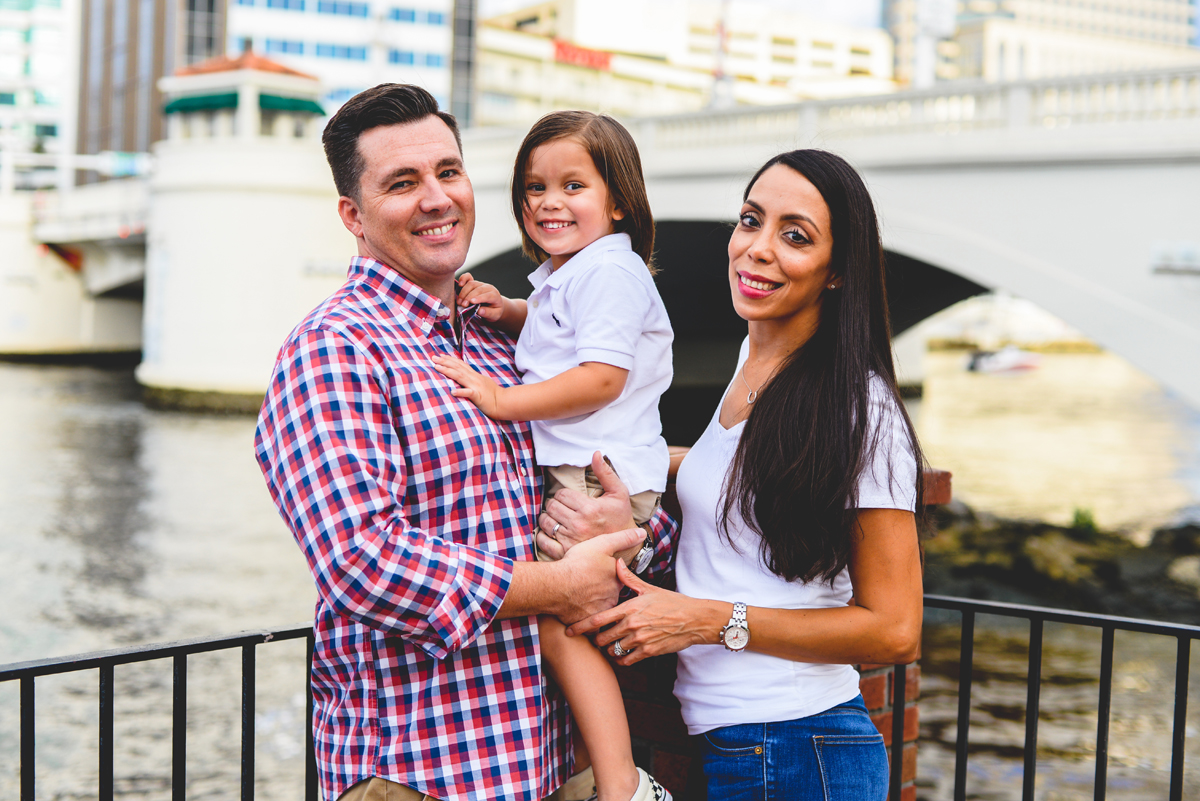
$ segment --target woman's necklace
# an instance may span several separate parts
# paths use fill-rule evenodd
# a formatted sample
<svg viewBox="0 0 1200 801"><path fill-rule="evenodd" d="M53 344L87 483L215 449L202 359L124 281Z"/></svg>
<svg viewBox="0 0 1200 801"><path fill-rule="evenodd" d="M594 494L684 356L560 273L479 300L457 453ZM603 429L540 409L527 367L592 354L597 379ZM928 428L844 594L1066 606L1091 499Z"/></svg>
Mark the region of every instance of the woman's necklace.
<svg viewBox="0 0 1200 801"><path fill-rule="evenodd" d="M749 405L755 402L761 389L770 378L770 374L767 379L762 382L757 389L752 388L747 381L745 374L745 364L744 362L739 373L744 384L749 391L745 401Z"/></svg>

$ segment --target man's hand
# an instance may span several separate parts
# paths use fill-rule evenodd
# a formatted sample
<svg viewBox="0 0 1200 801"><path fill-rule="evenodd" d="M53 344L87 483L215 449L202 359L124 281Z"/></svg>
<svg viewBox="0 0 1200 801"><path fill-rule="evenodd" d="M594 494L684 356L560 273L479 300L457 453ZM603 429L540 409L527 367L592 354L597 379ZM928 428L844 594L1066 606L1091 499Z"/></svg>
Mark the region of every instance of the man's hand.
<svg viewBox="0 0 1200 801"><path fill-rule="evenodd" d="M474 370L464 362L456 357L440 355L433 358L435 368L444 375L462 386L452 391L453 396L464 398L472 402L485 414L494 419L504 419L499 417L499 397L502 389L496 382Z"/></svg>
<svg viewBox="0 0 1200 801"><path fill-rule="evenodd" d="M615 531L635 528L626 487L617 474L604 459L600 451L593 453L592 468L603 489L603 495L595 498L568 488L560 489L546 505L545 511L539 517L538 547L548 558L558 559L575 546L600 535ZM625 562L634 555L640 547L640 540L634 548L623 551L619 556Z"/></svg>
<svg viewBox="0 0 1200 801"><path fill-rule="evenodd" d="M513 563L512 581L497 617L503 619L541 614L550 614L560 618L564 624L573 623L611 608L616 604L622 585L618 575L615 554L627 550L643 540L644 533L637 528L596 537L572 549L567 557L555 563L517 561Z"/></svg>

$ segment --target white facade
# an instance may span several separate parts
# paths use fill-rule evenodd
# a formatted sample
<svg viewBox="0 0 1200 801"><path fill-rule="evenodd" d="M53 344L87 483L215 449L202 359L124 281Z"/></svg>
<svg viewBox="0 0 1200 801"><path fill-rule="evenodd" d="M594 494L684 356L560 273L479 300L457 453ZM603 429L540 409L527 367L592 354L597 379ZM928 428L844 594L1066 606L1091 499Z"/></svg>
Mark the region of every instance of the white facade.
<svg viewBox="0 0 1200 801"><path fill-rule="evenodd" d="M73 151L74 134L75 80L79 6L77 0L10 0L0 4L0 150L11 152L57 154L65 148ZM16 168L15 183L17 188L38 188L57 184L57 172L52 159L37 159L37 165L24 161Z"/></svg>
<svg viewBox="0 0 1200 801"><path fill-rule="evenodd" d="M452 0L230 0L227 19L227 51L231 56L242 52L247 39L255 51L294 69L316 76L323 83L323 104L330 115L352 95L383 82L413 83L430 91L442 106L449 107L450 85Z"/></svg>
<svg viewBox="0 0 1200 801"><path fill-rule="evenodd" d="M631 109L630 113L662 113L686 107L699 108L708 103L716 85L736 104L772 104L808 98L885 93L892 90L892 53L889 35L877 28L858 28L810 18L773 5L747 0L729 1L722 21L722 3L705 0L551 0L487 19L479 26L481 103L497 115L496 104L525 102L539 87L530 87L532 64L520 65L519 61L538 61L537 72L546 94L558 95L555 107L597 108L597 94L621 99L610 107ZM605 66L588 69L585 61L555 56L556 40L609 57ZM492 33L501 30L528 37L528 44Z"/></svg>
<svg viewBox="0 0 1200 801"><path fill-rule="evenodd" d="M1157 43L1150 40L1051 28L1007 18L984 18L962 24L957 35L959 77L998 81L1062 77L1076 75L1124 72L1144 69L1182 67L1200 64L1200 49L1188 46Z"/></svg>

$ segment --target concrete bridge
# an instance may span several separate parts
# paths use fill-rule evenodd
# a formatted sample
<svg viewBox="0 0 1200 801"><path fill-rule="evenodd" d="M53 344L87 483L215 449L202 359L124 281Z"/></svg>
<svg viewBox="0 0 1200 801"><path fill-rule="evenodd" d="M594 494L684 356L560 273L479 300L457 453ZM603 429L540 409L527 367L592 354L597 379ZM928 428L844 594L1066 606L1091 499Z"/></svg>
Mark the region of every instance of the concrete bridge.
<svg viewBox="0 0 1200 801"><path fill-rule="evenodd" d="M628 121L638 142L659 227L660 284L680 336L679 377L684 383L709 384L707 366L725 361L739 325L729 310L723 247L746 180L764 160L785 149L820 146L846 156L865 176L882 218L898 329L985 288L1003 288L1054 313L1200 407L1200 113L1200 68L998 84L956 84L928 91ZM153 178L76 189L68 196L40 195L32 231L37 242L75 243L85 255L81 281L94 293L135 285L146 270L146 361L138 376L151 387L248 394L260 393L279 341L293 323L335 284L353 245L333 214L334 194L315 142L281 142L194 138L158 143ZM478 223L468 266L518 294L528 292L516 228L507 207L511 165L523 131L473 130L464 135L465 157L476 191ZM222 333L210 324L240 319L259 322ZM275 297L229 291L239 284L265 292L284 287ZM276 201L290 212L255 215L253 208L272 210ZM207 316L182 310L210 304ZM267 170L289 170L287 179L265 175Z"/></svg>

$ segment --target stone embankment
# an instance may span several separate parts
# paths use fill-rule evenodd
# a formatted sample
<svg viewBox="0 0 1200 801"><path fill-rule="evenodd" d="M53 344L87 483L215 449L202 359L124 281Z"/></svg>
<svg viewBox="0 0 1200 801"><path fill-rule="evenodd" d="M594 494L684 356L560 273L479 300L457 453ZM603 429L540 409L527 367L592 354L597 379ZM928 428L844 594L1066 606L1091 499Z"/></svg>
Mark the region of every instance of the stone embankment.
<svg viewBox="0 0 1200 801"><path fill-rule="evenodd" d="M974 512L961 502L931 510L932 535L925 540L925 588L928 593L1065 608L1096 613L1190 623L1200 621L1200 525L1188 524L1157 529L1146 546L1140 546L1121 533L1099 530L1086 513L1078 513L1071 527L1032 521L1008 520Z"/></svg>

